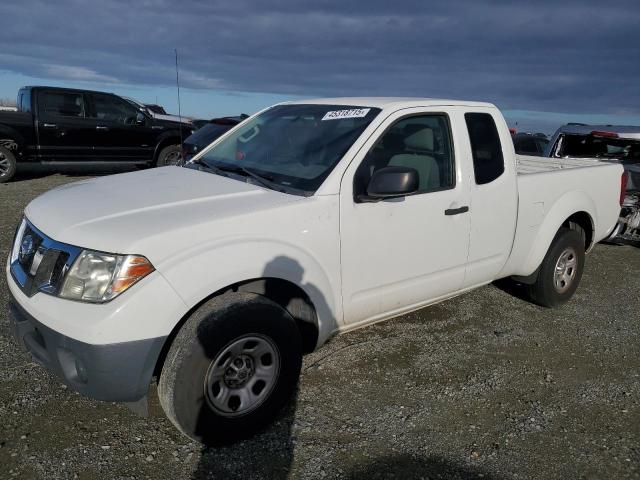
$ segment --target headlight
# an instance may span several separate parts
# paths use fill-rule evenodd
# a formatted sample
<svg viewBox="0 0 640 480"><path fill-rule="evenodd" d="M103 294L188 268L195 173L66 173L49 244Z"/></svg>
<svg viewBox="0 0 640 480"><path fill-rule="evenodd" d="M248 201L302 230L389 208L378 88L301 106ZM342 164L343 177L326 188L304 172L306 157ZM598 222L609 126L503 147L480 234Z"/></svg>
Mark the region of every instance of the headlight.
<svg viewBox="0 0 640 480"><path fill-rule="evenodd" d="M64 298L93 302L104 302L114 298L150 273L154 271L154 267L145 257L134 255L118 255L88 250L83 250L67 273L59 295Z"/></svg>
<svg viewBox="0 0 640 480"><path fill-rule="evenodd" d="M13 247L11 253L10 263L12 264L16 262L19 257L20 245L23 239L24 232L26 228L27 222L24 216L15 234Z"/></svg>

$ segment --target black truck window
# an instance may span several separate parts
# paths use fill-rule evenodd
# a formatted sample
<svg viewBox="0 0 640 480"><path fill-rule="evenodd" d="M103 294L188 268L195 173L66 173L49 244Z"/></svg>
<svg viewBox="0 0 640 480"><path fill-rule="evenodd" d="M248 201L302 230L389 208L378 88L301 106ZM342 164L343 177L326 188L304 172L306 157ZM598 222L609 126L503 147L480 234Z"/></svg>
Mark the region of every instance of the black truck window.
<svg viewBox="0 0 640 480"><path fill-rule="evenodd" d="M120 124L131 125L135 123L137 111L131 104L112 95L100 94L92 94L93 101L95 112L95 117L101 120L118 123Z"/></svg>
<svg viewBox="0 0 640 480"><path fill-rule="evenodd" d="M84 117L86 110L83 95L79 93L47 91L43 91L39 95L40 112L47 116L51 115L56 116Z"/></svg>
<svg viewBox="0 0 640 480"><path fill-rule="evenodd" d="M469 134L471 146L476 184L486 184L491 182L501 176L504 171L504 162L499 134L492 116L486 113L465 113L465 120Z"/></svg>

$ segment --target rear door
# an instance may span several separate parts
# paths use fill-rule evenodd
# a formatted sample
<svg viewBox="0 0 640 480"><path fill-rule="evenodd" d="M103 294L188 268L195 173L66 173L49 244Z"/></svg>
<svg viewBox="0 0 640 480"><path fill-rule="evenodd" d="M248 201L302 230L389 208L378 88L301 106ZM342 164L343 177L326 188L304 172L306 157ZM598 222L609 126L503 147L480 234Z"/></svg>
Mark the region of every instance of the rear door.
<svg viewBox="0 0 640 480"><path fill-rule="evenodd" d="M469 256L464 286L469 287L492 281L506 263L512 248L517 216L518 201L513 143L509 135L507 126L501 116L495 114L495 110L478 108L464 113L468 141L465 153L472 159L473 169L471 177L471 224Z"/></svg>
<svg viewBox="0 0 640 480"><path fill-rule="evenodd" d="M83 92L59 90L37 90L37 120L36 124L38 139L37 157L43 160L72 161L93 160L93 131L95 126L92 120L87 117L87 98Z"/></svg>
<svg viewBox="0 0 640 480"><path fill-rule="evenodd" d="M152 128L152 120L143 114L144 120L138 124L137 119L142 112L136 108L130 103L114 95L99 93L90 93L91 107L90 114L95 122L95 131L93 132L94 146L97 155L101 160L120 161L139 161L152 159L155 145L156 132Z"/></svg>

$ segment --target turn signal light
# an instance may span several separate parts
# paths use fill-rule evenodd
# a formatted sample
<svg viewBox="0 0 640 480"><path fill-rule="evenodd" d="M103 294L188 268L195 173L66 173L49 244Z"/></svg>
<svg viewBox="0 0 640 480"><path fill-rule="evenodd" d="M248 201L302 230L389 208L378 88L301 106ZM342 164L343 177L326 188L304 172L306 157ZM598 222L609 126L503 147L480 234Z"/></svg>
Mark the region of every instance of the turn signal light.
<svg viewBox="0 0 640 480"><path fill-rule="evenodd" d="M142 256L128 255L124 261L117 275L113 281L110 290L114 295L114 296L122 292L142 278L154 271L154 268L146 258Z"/></svg>

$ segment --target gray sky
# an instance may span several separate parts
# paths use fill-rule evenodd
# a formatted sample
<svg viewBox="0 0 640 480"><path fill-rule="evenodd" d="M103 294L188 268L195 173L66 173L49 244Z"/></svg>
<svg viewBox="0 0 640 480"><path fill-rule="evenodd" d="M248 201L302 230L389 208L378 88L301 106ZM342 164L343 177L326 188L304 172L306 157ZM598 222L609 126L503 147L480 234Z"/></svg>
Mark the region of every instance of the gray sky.
<svg viewBox="0 0 640 480"><path fill-rule="evenodd" d="M148 0L139 2L104 0L99 2L3 0L0 7L0 97L14 97L17 83L30 80L74 86L90 85L112 91L133 94L148 102L156 98L173 107L175 78L173 48L178 48L187 111L202 116L236 104L246 110L292 96L407 95L491 101L525 119L534 111L578 115L600 114L623 120L640 118L640 5L637 0L597 2L571 0L526 2L502 1L407 1L369 0L360 2L279 0L269 2ZM215 104L208 110L207 99Z"/></svg>

